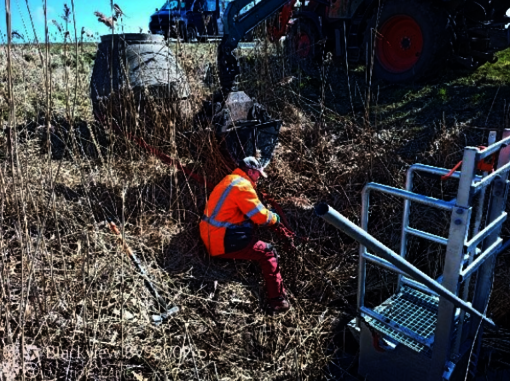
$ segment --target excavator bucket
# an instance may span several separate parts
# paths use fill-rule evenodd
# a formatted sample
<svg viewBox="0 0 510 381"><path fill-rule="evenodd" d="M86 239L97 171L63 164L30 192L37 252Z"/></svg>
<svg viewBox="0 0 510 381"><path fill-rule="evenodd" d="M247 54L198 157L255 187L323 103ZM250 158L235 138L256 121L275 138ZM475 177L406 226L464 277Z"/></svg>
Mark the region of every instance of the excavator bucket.
<svg viewBox="0 0 510 381"><path fill-rule="evenodd" d="M221 147L223 155L234 163L241 161L244 157L251 156L257 157L264 167L270 163L275 148L278 142L279 132L282 124L281 120L271 119L266 109L262 106L256 103L243 92L239 91L237 92L231 92L227 98L224 108L214 116L213 121L216 131L216 135Z"/></svg>

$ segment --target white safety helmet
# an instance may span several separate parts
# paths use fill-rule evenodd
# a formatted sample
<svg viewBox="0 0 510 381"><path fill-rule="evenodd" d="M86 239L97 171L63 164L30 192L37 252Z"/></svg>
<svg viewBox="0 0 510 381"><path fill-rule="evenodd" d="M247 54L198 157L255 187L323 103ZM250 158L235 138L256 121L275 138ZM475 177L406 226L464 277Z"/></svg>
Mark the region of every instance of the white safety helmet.
<svg viewBox="0 0 510 381"><path fill-rule="evenodd" d="M267 178L267 174L265 173L264 168L256 158L252 156L251 156L244 158L241 163L241 166L246 168L255 170L259 172L264 178Z"/></svg>

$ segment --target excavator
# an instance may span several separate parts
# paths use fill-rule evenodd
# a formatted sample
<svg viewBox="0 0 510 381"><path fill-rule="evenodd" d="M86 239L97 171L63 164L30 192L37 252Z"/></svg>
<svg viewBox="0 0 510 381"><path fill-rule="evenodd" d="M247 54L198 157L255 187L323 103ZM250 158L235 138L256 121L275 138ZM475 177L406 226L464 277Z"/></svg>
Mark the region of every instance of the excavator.
<svg viewBox="0 0 510 381"><path fill-rule="evenodd" d="M391 82L413 82L428 78L436 74L449 63L474 70L486 62L497 62L495 53L510 46L510 30L505 27L510 19L506 14L510 4L510 0L257 0L234 0L227 3L222 22L224 33L217 52L219 78L225 105L219 116L220 123L215 123L220 140L227 141L233 162L238 161L244 153L254 154L259 149L252 142L257 141L266 147L262 152L262 160L267 166L278 138L280 121L258 126L253 121L259 119L249 112L255 104L243 91L232 91L237 77L241 72L234 52L243 38L257 26L268 20L267 30L270 42L278 43L284 35L284 53L300 65L303 70L319 64L324 52L328 51L345 61L365 63L373 77ZM240 140L241 123L251 120L248 133ZM228 121L235 122L237 126L233 131ZM269 123L267 115L262 119Z"/></svg>
<svg viewBox="0 0 510 381"><path fill-rule="evenodd" d="M279 11L276 24L268 28L271 40L275 41L286 34L286 52L303 61L319 61L326 50L345 61L368 64L374 77L391 82L406 82L429 78L438 73L447 63L472 70L487 62L494 63L497 59L495 53L510 46L510 34L505 25L510 22L506 13L510 6L510 0L307 0L299 1L293 0L261 0L252 5L254 0L234 0L228 4L223 17L224 35L218 49L218 60L221 83L224 91L230 89L235 77L239 72L233 52L242 38L251 30Z"/></svg>

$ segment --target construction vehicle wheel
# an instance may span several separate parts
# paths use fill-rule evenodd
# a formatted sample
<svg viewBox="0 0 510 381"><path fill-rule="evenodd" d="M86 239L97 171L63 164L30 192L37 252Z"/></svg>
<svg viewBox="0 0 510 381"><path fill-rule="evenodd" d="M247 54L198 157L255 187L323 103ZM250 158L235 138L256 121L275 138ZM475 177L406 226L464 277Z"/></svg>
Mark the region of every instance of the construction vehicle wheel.
<svg viewBox="0 0 510 381"><path fill-rule="evenodd" d="M319 34L314 25L305 19L299 18L294 20L293 24L290 27L284 43L284 52L292 71L300 69L307 74L314 74L318 68L316 58L319 54L319 48L317 44L319 40Z"/></svg>
<svg viewBox="0 0 510 381"><path fill-rule="evenodd" d="M370 21L365 36L364 49L369 52L367 63L369 68L373 68L374 77L392 82L415 81L435 74L444 67L451 51L447 14L442 10L435 7L430 3L414 0L408 1L401 0L384 3L376 12Z"/></svg>
<svg viewBox="0 0 510 381"><path fill-rule="evenodd" d="M188 42L188 32L185 24L183 23L179 23L177 30L177 39L181 42Z"/></svg>
<svg viewBox="0 0 510 381"><path fill-rule="evenodd" d="M186 38L186 42L190 42L190 43L194 42L198 42L198 33L197 29L193 26L188 24Z"/></svg>

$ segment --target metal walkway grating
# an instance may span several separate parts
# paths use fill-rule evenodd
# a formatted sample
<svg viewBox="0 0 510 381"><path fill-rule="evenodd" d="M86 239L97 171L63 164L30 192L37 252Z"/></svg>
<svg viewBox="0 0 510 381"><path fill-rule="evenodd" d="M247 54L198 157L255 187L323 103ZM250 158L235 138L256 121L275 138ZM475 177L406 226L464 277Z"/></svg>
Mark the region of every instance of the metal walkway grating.
<svg viewBox="0 0 510 381"><path fill-rule="evenodd" d="M429 295L407 286L403 286L400 292L387 300L382 304L374 309L378 313L393 320L400 325L405 327L419 335L427 340L432 344L434 332L437 320L438 303L439 297ZM418 352L429 351L429 348L393 329L386 326L374 319L366 317L366 322L388 337Z"/></svg>

